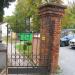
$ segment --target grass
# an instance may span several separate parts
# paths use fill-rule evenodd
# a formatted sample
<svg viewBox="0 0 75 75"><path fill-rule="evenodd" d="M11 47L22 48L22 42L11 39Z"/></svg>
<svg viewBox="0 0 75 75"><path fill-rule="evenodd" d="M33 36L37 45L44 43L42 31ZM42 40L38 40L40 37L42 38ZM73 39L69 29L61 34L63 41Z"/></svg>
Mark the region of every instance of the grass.
<svg viewBox="0 0 75 75"><path fill-rule="evenodd" d="M32 53L32 45L28 45L20 44L16 44L16 48L19 52L25 56L30 57ZM24 48L25 47L27 48Z"/></svg>

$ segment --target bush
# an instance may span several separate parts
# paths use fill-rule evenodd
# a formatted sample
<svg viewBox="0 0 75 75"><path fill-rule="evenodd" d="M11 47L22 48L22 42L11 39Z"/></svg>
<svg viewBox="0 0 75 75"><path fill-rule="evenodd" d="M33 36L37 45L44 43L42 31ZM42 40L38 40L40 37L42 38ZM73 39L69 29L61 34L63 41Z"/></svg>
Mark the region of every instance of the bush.
<svg viewBox="0 0 75 75"><path fill-rule="evenodd" d="M30 42L25 43L28 45L32 45L32 43Z"/></svg>
<svg viewBox="0 0 75 75"><path fill-rule="evenodd" d="M26 50L28 48L26 47L32 45L32 43L30 42L24 42L23 49Z"/></svg>
<svg viewBox="0 0 75 75"><path fill-rule="evenodd" d="M28 44L24 43L23 48L25 51L27 49L27 45Z"/></svg>

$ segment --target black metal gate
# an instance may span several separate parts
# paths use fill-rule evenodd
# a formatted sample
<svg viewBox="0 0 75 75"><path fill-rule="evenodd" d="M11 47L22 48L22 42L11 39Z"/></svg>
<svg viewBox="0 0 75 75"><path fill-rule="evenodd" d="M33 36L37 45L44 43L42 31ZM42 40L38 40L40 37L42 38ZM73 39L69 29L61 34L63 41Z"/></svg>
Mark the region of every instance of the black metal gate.
<svg viewBox="0 0 75 75"><path fill-rule="evenodd" d="M7 61L8 59L7 66L7 74L25 74L23 75L27 74L31 74L33 75L33 74L37 75L37 74L41 75L39 74L47 75L50 70L49 67L51 66L48 64L44 65L40 64L40 60L44 61L43 62L47 61L48 63L49 59L50 58L46 58L50 56L48 55L41 55L40 52L41 51L40 46L40 31L34 32L31 30L30 19L31 18L27 18L24 20L25 24L24 30L21 31L21 25L18 29L18 23L16 19L16 24L14 28L16 31L17 29L17 32L13 31L13 27L12 27L9 25L7 25L7 43L8 47L7 51L8 49L7 56Z"/></svg>

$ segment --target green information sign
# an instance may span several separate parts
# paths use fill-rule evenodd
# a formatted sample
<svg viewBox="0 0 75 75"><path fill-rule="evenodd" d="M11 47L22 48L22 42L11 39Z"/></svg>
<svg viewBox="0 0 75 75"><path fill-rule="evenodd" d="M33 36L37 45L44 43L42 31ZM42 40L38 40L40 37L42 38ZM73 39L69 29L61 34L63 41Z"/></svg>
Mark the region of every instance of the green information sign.
<svg viewBox="0 0 75 75"><path fill-rule="evenodd" d="M24 41L32 41L32 33L19 33L19 40Z"/></svg>

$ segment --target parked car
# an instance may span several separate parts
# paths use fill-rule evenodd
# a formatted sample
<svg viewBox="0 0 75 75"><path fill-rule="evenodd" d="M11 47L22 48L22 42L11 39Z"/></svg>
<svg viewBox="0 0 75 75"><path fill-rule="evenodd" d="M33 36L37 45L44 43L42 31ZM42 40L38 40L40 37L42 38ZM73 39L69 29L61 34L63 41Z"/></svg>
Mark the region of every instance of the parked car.
<svg viewBox="0 0 75 75"><path fill-rule="evenodd" d="M72 34L65 36L62 38L60 38L60 45L61 47L68 46L69 45L69 41L75 37L75 33L74 35Z"/></svg>
<svg viewBox="0 0 75 75"><path fill-rule="evenodd" d="M69 41L69 46L70 44L71 48L74 48L75 46L75 38L73 38L73 39Z"/></svg>

